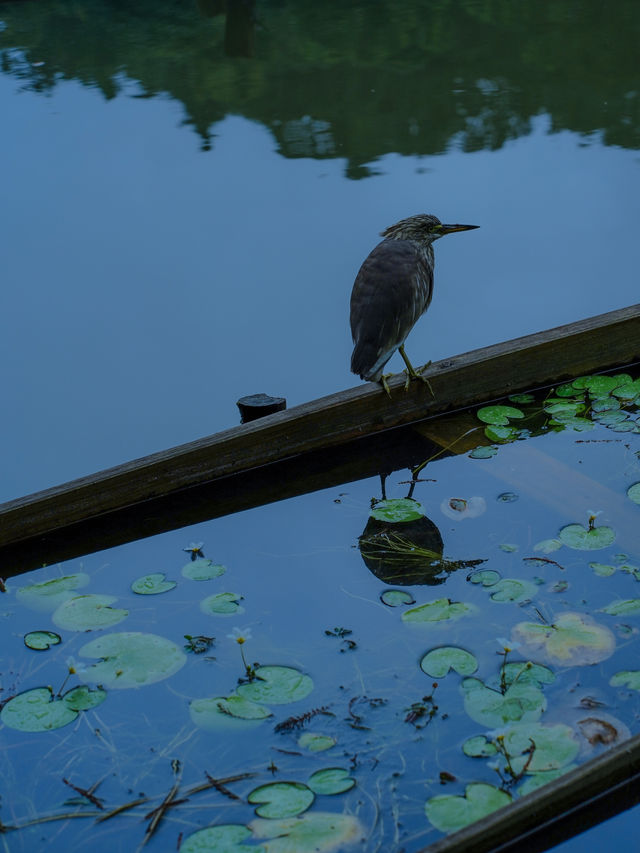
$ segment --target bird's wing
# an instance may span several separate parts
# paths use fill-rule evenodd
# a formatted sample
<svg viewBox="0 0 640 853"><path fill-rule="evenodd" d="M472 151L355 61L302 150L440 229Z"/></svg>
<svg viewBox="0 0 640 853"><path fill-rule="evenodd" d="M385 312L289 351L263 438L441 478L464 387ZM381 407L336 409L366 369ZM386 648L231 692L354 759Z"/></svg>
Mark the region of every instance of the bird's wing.
<svg viewBox="0 0 640 853"><path fill-rule="evenodd" d="M368 379L377 380L389 358L404 341L415 323L428 306L431 299L433 272L411 241L385 240L376 246L361 266L355 281L351 297L351 329L355 347L352 359L352 371Z"/></svg>

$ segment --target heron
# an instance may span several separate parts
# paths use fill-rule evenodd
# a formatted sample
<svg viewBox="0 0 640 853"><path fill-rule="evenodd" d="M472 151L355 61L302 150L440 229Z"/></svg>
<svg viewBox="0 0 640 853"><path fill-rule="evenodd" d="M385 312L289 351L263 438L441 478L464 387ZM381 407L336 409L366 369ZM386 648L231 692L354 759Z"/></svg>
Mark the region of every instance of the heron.
<svg viewBox="0 0 640 853"><path fill-rule="evenodd" d="M401 220L380 233L383 239L371 252L363 263L355 279L350 301L350 321L354 348L351 360L351 371L364 380L379 382L390 396L390 392L383 369L397 349L405 363L407 376L405 386L407 390L411 380L421 380L431 388L429 380L421 374L431 362L416 370L411 363L404 349L405 341L416 322L429 307L433 293L434 257L433 242L446 234L475 229L480 226L460 224L444 224L435 215L419 214Z"/></svg>

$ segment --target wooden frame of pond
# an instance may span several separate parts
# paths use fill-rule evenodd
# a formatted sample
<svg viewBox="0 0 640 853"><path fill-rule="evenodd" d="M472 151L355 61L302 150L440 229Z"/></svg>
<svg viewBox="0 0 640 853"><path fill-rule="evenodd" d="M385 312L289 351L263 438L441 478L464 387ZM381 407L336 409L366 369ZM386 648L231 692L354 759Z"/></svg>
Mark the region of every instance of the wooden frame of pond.
<svg viewBox="0 0 640 853"><path fill-rule="evenodd" d="M406 467L488 443L481 430L464 428L465 409L579 376L640 362L640 304L437 362L427 372L434 396L426 384L413 381L405 392L403 375L391 379L389 397L377 385L367 384L328 397L0 505L0 573L7 576L285 498ZM430 853L544 850L640 801L640 734L480 821L425 848Z"/></svg>

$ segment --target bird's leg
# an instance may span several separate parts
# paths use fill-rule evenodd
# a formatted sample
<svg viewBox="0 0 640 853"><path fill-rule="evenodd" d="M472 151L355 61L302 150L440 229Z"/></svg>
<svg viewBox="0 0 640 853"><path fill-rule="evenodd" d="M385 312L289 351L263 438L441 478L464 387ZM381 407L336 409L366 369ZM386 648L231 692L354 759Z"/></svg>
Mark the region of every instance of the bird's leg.
<svg viewBox="0 0 640 853"><path fill-rule="evenodd" d="M405 390L408 390L411 379L423 381L428 386L432 397L435 397L430 381L426 377L422 375L422 372L430 367L431 361L428 362L417 371L416 370L411 363L404 349L404 345L400 345L398 351L402 357L406 365L407 378L405 384Z"/></svg>
<svg viewBox="0 0 640 853"><path fill-rule="evenodd" d="M393 376L392 372L387 374L383 374L380 378L379 382L389 398L391 398L391 394L390 389L387 382L387 377Z"/></svg>

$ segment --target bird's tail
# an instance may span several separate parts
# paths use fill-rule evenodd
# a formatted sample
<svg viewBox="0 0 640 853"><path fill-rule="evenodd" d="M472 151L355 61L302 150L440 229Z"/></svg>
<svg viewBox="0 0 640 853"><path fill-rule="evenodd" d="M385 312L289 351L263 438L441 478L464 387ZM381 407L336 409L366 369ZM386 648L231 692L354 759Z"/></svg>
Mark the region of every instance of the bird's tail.
<svg viewBox="0 0 640 853"><path fill-rule="evenodd" d="M351 372L357 375L363 380L376 382L380 380L384 366L388 360L388 355L383 361L378 349L372 344L368 342L363 342L355 345L351 360Z"/></svg>

